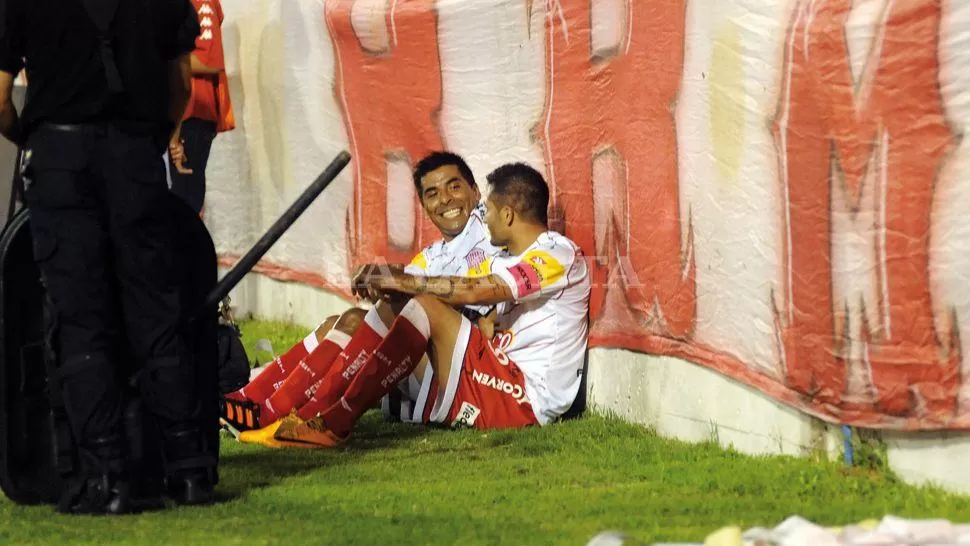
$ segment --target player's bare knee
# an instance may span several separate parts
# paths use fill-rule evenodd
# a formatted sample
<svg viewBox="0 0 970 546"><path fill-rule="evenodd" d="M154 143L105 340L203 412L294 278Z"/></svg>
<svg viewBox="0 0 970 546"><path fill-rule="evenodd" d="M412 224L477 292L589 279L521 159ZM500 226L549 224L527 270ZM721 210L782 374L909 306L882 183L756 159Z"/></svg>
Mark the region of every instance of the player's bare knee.
<svg viewBox="0 0 970 546"><path fill-rule="evenodd" d="M447 339L453 339L457 333L461 320L461 315L450 306L434 296L428 295L421 295L414 298L412 301L421 307L428 321L431 331L431 338L443 336Z"/></svg>
<svg viewBox="0 0 970 546"><path fill-rule="evenodd" d="M355 307L348 310L341 314L334 327L337 330L350 335L354 333L364 321L366 311Z"/></svg>
<svg viewBox="0 0 970 546"><path fill-rule="evenodd" d="M322 341L325 337L338 321L339 317L338 315L333 315L327 317L324 322L320 324L314 332L316 337L318 341Z"/></svg>

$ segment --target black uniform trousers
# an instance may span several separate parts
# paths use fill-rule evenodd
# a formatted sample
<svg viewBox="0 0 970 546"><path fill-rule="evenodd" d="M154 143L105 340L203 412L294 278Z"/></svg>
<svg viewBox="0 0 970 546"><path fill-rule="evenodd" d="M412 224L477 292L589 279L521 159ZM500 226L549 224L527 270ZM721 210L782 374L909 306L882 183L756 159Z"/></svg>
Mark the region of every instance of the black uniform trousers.
<svg viewBox="0 0 970 546"><path fill-rule="evenodd" d="M178 172L169 157L169 171L172 183L171 191L180 197L197 213L202 213L206 192L206 169L213 141L217 133L217 126L215 122L194 118L184 120L180 134L187 159L184 166L193 172L184 174Z"/></svg>
<svg viewBox="0 0 970 546"><path fill-rule="evenodd" d="M155 137L124 132L107 123L65 126L43 125L30 134L27 146L29 154L27 199L36 260L52 302L58 326L56 341L60 356L58 373L72 430L81 450L87 445L115 446L105 452L102 448L100 458L124 458L120 427L124 382L135 376L147 411L157 417L163 428L187 429L197 417L199 409L191 358L178 333L182 310L179 297L180 261L176 255L175 221L166 204L165 166Z"/></svg>

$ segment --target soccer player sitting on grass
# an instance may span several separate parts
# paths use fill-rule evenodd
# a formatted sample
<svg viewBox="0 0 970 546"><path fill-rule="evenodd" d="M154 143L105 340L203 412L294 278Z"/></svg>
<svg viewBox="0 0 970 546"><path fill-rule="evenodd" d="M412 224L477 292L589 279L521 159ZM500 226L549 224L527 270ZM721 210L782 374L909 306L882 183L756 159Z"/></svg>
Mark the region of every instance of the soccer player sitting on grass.
<svg viewBox="0 0 970 546"><path fill-rule="evenodd" d="M352 362L350 371L333 367L325 379L352 371L352 379L340 390L332 389L321 398L322 411L312 419L290 414L279 422L268 445L313 448L336 446L347 440L360 416L416 369L426 351L435 375L444 384L443 400L425 421L483 429L524 427L549 424L565 413L577 396L587 344L590 282L584 254L571 240L547 228L548 188L540 173L525 164L509 164L496 169L488 177L489 192L485 216L493 245L506 248L500 255L487 259L477 270L478 277L419 277L400 272L368 278L363 288L354 287L370 300L387 300L404 307L371 355L364 361ZM496 305L494 341L453 307L467 305Z"/></svg>
<svg viewBox="0 0 970 546"><path fill-rule="evenodd" d="M333 364L344 369L377 346L396 316L390 305L380 304L368 312L354 307L338 316L331 316L305 338L272 362L242 389L227 395L222 408L222 419L234 428L244 431L268 426L295 409L307 419L320 411L316 393L345 387L345 379L340 375L324 386L322 379ZM484 223L480 192L469 167L459 155L435 151L416 165L413 175L415 186L426 214L444 237L427 247L407 265L362 266L354 276L353 285L360 285L363 279L380 269L413 275L462 275L499 251L490 242ZM432 372L404 379L403 405L412 411L402 412L402 419L409 420L430 410L428 392L435 392ZM488 313L484 309L468 309L470 316L473 312ZM247 433L243 439L250 439L254 436Z"/></svg>

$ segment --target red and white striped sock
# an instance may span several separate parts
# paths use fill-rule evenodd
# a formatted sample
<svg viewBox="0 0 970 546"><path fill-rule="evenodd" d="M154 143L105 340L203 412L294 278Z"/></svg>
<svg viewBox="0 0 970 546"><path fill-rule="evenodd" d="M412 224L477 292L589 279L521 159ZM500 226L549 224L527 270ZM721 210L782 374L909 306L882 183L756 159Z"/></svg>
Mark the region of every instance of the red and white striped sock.
<svg viewBox="0 0 970 546"><path fill-rule="evenodd" d="M394 388L416 368L426 350L431 333L429 320L426 311L416 300L410 300L393 324L388 334L356 374L341 397L320 415L328 430L341 437L348 436L360 416Z"/></svg>
<svg viewBox="0 0 970 546"><path fill-rule="evenodd" d="M310 419L326 409L340 398L356 374L388 333L388 329L375 309L371 309L365 316L364 320L351 339L329 370L313 387L313 393L309 401L298 409L298 416L305 420Z"/></svg>
<svg viewBox="0 0 970 546"><path fill-rule="evenodd" d="M298 366L300 362L318 346L315 330L300 342L291 347L287 352L277 358L262 372L236 393L244 398L258 403L262 403L275 392L289 374Z"/></svg>
<svg viewBox="0 0 970 546"><path fill-rule="evenodd" d="M267 399L260 412L260 426L266 426L306 403L313 393L312 389L318 382L327 373L338 356L351 340L351 336L339 330L332 329L315 349L301 361L297 367L288 375L280 387Z"/></svg>

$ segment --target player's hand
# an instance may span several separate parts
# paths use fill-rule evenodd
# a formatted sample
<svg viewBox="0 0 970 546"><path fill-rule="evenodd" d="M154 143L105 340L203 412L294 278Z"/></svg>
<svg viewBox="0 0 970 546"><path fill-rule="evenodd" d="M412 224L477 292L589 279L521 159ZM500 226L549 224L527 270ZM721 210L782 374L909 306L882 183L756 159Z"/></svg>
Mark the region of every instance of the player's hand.
<svg viewBox="0 0 970 546"><path fill-rule="evenodd" d="M494 307L491 312L479 318L476 323L479 328L486 338L490 340L494 337L495 328L495 324L497 317L497 311Z"/></svg>
<svg viewBox="0 0 970 546"><path fill-rule="evenodd" d="M386 288L386 282L384 272L380 266L376 264L364 264L358 268L352 278L351 285L351 291L353 295L361 299L375 303L385 298Z"/></svg>
<svg viewBox="0 0 970 546"><path fill-rule="evenodd" d="M378 270L376 264L364 264L359 267L352 277L351 282L351 291L353 296L363 299L369 299L367 284L370 278L373 277Z"/></svg>
<svg viewBox="0 0 970 546"><path fill-rule="evenodd" d="M192 174L193 170L184 166L185 161L188 159L185 154L183 144L180 140L176 140L169 143L169 154L172 160L172 163L179 174Z"/></svg>
<svg viewBox="0 0 970 546"><path fill-rule="evenodd" d="M367 280L365 289L366 295L366 299L374 303L376 303L382 300L389 301L391 300L391 295L388 289L387 279L381 275L372 276Z"/></svg>

